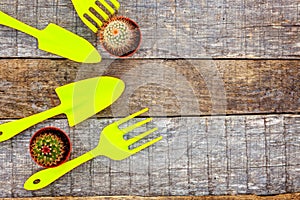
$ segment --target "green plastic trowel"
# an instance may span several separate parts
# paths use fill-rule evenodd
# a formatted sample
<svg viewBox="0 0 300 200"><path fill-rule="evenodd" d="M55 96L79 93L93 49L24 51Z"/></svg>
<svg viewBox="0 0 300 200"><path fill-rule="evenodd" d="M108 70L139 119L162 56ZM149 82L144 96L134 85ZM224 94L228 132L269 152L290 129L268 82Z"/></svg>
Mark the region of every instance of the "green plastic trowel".
<svg viewBox="0 0 300 200"><path fill-rule="evenodd" d="M90 63L97 63L101 61L101 56L93 45L83 38L55 24L51 23L43 30L39 30L28 25L0 11L0 24L13 28L28 34L38 39L38 45L39 49L61 56L77 62Z"/></svg>
<svg viewBox="0 0 300 200"><path fill-rule="evenodd" d="M7 140L11 138L26 129L32 126L49 118L63 113L66 114L69 124L71 127L77 124L94 115L100 111L108 107L119 98L125 89L125 85L123 81L117 78L110 77L106 76L91 78L72 83L56 88L56 92L61 102L61 104L55 107L40 113L24 118L6 123L0 125L0 142Z"/></svg>

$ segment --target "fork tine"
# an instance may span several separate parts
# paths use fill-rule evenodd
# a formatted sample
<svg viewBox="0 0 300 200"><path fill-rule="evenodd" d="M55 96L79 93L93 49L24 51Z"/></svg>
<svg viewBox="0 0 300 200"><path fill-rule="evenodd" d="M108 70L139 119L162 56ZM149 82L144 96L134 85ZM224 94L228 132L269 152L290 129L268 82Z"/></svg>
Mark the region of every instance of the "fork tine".
<svg viewBox="0 0 300 200"><path fill-rule="evenodd" d="M110 18L109 17L96 3L94 7L93 5L93 9L106 21Z"/></svg>
<svg viewBox="0 0 300 200"><path fill-rule="evenodd" d="M154 132L158 130L158 128L154 128L152 129L147 131L138 135L139 136L136 136L128 140L127 141L128 144L131 145L140 140L144 138Z"/></svg>
<svg viewBox="0 0 300 200"><path fill-rule="evenodd" d="M98 0L112 15L115 13L115 10L104 0Z"/></svg>
<svg viewBox="0 0 300 200"><path fill-rule="evenodd" d="M152 145L157 142L163 138L161 135L160 137L158 137L140 146L131 150L130 150L132 154L134 154Z"/></svg>
<svg viewBox="0 0 300 200"><path fill-rule="evenodd" d="M87 13L90 18L100 27L103 25L103 22L89 10Z"/></svg>
<svg viewBox="0 0 300 200"><path fill-rule="evenodd" d="M143 109L133 114L119 120L115 122L118 126L130 120L130 119L134 119L133 118L146 112L150 109L146 108L144 109Z"/></svg>
<svg viewBox="0 0 300 200"><path fill-rule="evenodd" d="M125 134L143 125L153 120L151 119L153 118L148 118L144 120L136 123L123 129L121 129L124 134Z"/></svg>

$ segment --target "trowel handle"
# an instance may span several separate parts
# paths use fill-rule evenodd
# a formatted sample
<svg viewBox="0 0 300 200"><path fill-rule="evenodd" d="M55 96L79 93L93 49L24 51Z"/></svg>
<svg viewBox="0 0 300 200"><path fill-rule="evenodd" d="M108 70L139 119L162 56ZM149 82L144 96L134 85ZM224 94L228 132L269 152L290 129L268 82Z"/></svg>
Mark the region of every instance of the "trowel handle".
<svg viewBox="0 0 300 200"><path fill-rule="evenodd" d="M1 11L0 12L0 24L4 25L9 27L23 32L33 36L37 38L39 34L40 30L39 30L24 23L16 19Z"/></svg>
<svg viewBox="0 0 300 200"><path fill-rule="evenodd" d="M34 125L47 119L62 113L61 105L37 114L35 114L31 116L17 120L5 123L0 125L0 142L2 142L11 138L30 127Z"/></svg>

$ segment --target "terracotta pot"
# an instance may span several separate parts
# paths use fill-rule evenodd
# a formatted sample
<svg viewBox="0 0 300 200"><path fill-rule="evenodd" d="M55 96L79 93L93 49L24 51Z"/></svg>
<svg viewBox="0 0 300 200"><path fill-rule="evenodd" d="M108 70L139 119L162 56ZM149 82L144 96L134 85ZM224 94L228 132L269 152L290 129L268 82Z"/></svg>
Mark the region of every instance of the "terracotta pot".
<svg viewBox="0 0 300 200"><path fill-rule="evenodd" d="M70 140L68 136L65 132L58 128L54 127L46 127L37 131L31 138L29 148L32 159L39 165L45 168L50 168L55 167L60 165L69 159L71 150L71 144Z"/></svg>
<svg viewBox="0 0 300 200"><path fill-rule="evenodd" d="M136 52L140 45L141 41L141 32L139 27L136 22L126 17L122 16L114 16L107 22L102 26L99 33L100 41L104 49L112 55L121 58L125 58L131 56Z"/></svg>

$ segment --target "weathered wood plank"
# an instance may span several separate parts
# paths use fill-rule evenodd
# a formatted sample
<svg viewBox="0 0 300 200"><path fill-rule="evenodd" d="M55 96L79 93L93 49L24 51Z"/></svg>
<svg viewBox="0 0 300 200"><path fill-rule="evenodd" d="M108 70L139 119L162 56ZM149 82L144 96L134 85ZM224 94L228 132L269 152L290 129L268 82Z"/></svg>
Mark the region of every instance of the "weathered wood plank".
<svg viewBox="0 0 300 200"><path fill-rule="evenodd" d="M292 199L296 199L300 198L300 194L298 193L294 193L292 194L283 194L272 196L263 196L247 195L219 196L203 196L199 197L191 196L175 196L153 197L131 196L102 196L80 197L46 197L24 198L0 198L0 200L29 200L27 199L34 200L105 200L109 199L114 200L133 200L131 199L138 200L273 200Z"/></svg>
<svg viewBox="0 0 300 200"><path fill-rule="evenodd" d="M64 196L135 195L141 196L188 195L214 195L245 194L270 195L300 191L299 173L300 167L299 150L300 115L268 115L252 116L247 116L154 118L153 123L147 125L147 129L156 125L160 129L156 134L163 135L163 140L151 147L123 161L112 161L107 158L100 157L79 167L49 186L41 190L32 192L22 189L24 181L33 173L41 169L31 161L28 151L29 137L37 130L45 126L53 125L61 128L70 134L73 145L72 158L76 157L96 146L100 130L116 119L90 119L73 128L69 128L66 120L57 119L49 120L29 129L23 133L8 141L1 143L0 158L4 158L0 163L1 172L0 187L0 197Z"/></svg>
<svg viewBox="0 0 300 200"><path fill-rule="evenodd" d="M126 84L126 90L120 99L110 108L102 112L99 116L105 117L114 116L124 116L128 110L135 111L146 106L151 107L151 115L156 116L182 116L219 114L278 113L298 113L300 109L300 65L300 61L292 60L245 60L241 61L227 60L155 60L104 60L102 64L92 65L82 65L64 61L42 60L5 59L0 61L0 118L16 118L25 117L53 107L60 103L54 89L70 82L101 75L108 75L121 78Z"/></svg>
<svg viewBox="0 0 300 200"><path fill-rule="evenodd" d="M259 1L251 0L247 1L239 0L192 1L188 0L175 1L163 0L159 1L130 0L126 1L120 1L122 6L118 15L125 15L136 21L141 27L143 38L141 48L135 56L137 58L168 58L172 57L197 58L209 57L234 58L299 58L300 54L299 31L299 1L291 0L271 1L273 0ZM103 57L109 57L101 47L97 38L81 21L75 12L71 1L63 0L31 1L21 0L5 1L0 2L0 10L5 12L31 25L40 29L44 28L48 23L53 22L84 37L97 46ZM1 25L0 30L0 38L1 44L0 57L54 57L37 49L36 39Z"/></svg>

